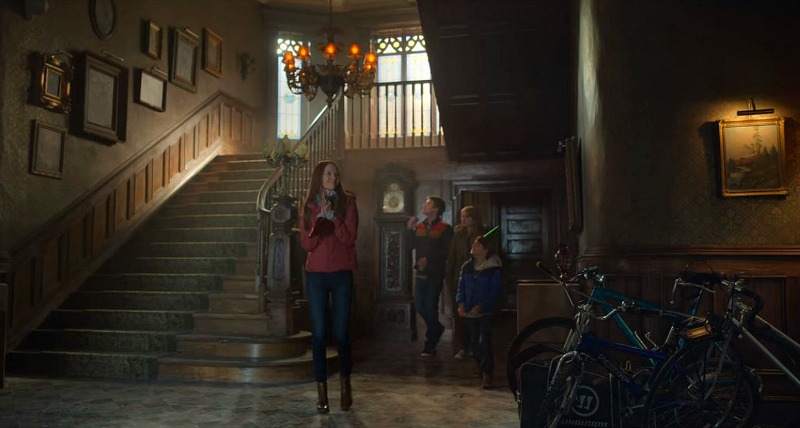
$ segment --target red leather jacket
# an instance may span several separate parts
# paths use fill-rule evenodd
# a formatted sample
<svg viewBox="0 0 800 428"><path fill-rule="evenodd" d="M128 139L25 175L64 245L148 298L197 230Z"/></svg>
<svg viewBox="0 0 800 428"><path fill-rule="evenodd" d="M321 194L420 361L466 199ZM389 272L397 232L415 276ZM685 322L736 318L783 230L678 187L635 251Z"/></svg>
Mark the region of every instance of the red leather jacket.
<svg viewBox="0 0 800 428"><path fill-rule="evenodd" d="M309 272L322 272L327 273L345 270L355 270L357 266L355 243L357 238L358 216L355 194L347 193L346 213L344 218L336 217L331 221L324 218L317 218L321 210L319 205L312 201L308 203L311 215L310 227L306 229L305 220L301 217L300 221L301 245L308 253L305 269Z"/></svg>

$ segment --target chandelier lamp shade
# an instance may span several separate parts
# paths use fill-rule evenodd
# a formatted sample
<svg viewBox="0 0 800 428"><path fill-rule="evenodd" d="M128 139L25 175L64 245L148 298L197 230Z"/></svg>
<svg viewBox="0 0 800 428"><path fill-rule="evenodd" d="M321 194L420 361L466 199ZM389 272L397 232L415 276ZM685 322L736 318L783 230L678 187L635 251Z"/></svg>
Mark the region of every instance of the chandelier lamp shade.
<svg viewBox="0 0 800 428"><path fill-rule="evenodd" d="M377 58L375 52L369 52L364 56L359 45L355 43L350 46L348 56L351 60L347 66L336 64L335 60L340 50L340 46L335 42L334 35L338 30L334 28L327 28L322 31L327 37L327 42L321 49L325 60L325 64L312 64L308 45L303 44L297 50L296 55L290 49L284 53L282 62L290 91L295 94L303 94L309 101L314 99L319 88L326 94L328 107L332 104L341 90L344 95L351 99L355 94L363 95L368 94L374 85L377 63ZM297 67L296 60L301 61L301 67Z"/></svg>

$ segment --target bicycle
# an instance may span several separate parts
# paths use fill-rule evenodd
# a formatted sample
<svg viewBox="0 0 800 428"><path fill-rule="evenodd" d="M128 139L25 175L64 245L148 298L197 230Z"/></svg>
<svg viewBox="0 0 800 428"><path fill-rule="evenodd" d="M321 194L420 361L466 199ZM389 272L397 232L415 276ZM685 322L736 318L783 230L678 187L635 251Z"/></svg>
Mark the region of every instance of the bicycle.
<svg viewBox="0 0 800 428"><path fill-rule="evenodd" d="M575 402L577 391L587 387L580 382L587 374L592 375L597 366L611 375L612 385L623 386L613 393L620 395L610 417L618 423L623 423L637 419L634 415L640 412L648 391L647 386L671 356L672 342L679 343L676 333L690 331L686 326L704 320L695 316L658 307L643 301L631 302L626 296L614 293L599 286L604 279L594 268L585 269L570 279L555 274L539 262L539 267L568 290L568 285L576 285L578 279L593 279L596 285L590 294L578 292L589 299L576 306L570 296L570 301L577 310L575 320L559 319L559 326L568 328L565 341L555 345L541 344L522 350L527 364L547 369L548 388L534 424L555 426L562 417L580 413L580 403ZM664 344L647 349L642 346L618 344L598 337L588 331L588 323L592 319L603 321L618 318L627 329L632 337L638 338L619 317L619 313L633 311L652 315L667 316L676 320ZM746 372L736 352L725 345L726 353L717 358L716 381L702 404L718 409L712 422L720 425L734 410L734 405L743 399L739 391ZM723 347L718 343L716 338L701 328L699 333L706 339L693 342L693 349L705 348L712 354L718 354ZM621 368L608 357L608 352L620 352L628 356L645 360L635 371L631 365ZM619 306L612 306L607 300L599 299L600 290L605 290L616 299L623 300ZM752 411L752 406L746 404L735 410L740 413ZM604 315L599 316L592 313L595 306L604 308ZM749 417L749 413L735 419L736 425L743 424L742 420ZM554 326L553 320L543 320L539 325ZM673 362L674 369L682 373L682 369ZM689 285L696 288L707 289L696 284ZM709 418L710 411L701 415ZM527 421L520 414L524 425Z"/></svg>
<svg viewBox="0 0 800 428"><path fill-rule="evenodd" d="M725 314L719 317L712 317L709 329L723 338L724 347L717 351L722 355L733 349L738 339L745 339L778 367L796 387L800 389L800 345L784 333L777 329L758 315L764 304L763 299L756 293L743 287L744 279L736 278L729 280L712 273L702 278L706 283L719 285L728 296ZM645 401L642 423L663 426L687 426L685 404L696 396L706 392L692 384L694 379L673 370L664 370L657 374L651 386L651 392ZM687 349L677 353L666 363L665 367L679 366L685 368L690 366L699 367L716 362L704 360L705 356L692 349ZM750 300L753 304L749 305L743 301L743 297ZM708 411L700 407L699 412L705 415Z"/></svg>

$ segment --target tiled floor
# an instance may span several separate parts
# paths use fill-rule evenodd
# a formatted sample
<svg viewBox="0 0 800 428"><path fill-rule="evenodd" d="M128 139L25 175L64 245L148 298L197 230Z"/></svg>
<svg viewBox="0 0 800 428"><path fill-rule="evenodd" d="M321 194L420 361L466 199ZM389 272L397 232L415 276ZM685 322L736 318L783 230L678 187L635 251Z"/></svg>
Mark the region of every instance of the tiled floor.
<svg viewBox="0 0 800 428"><path fill-rule="evenodd" d="M472 373L474 363L453 360L449 343L442 343L438 356L427 359L418 356L421 344L404 342L360 342L354 344L355 358L352 380L354 395L353 409L346 413L338 409L338 375L333 375L329 382L331 410L330 415L318 415L315 410L316 388L313 382L279 386L241 386L176 383L159 383L149 384L105 381L10 378L0 394L0 427L350 427L519 427L514 399L501 379L504 368L498 367L496 375L498 386L490 390L480 390L478 377Z"/></svg>
<svg viewBox="0 0 800 428"><path fill-rule="evenodd" d="M249 386L176 383L135 383L106 381L10 378L0 393L0 427L164 427L172 428L195 427L380 427L519 427L517 407L504 379L504 350L514 330L505 323L496 326L495 338L497 366L495 372L495 388L486 391L479 388L479 377L473 372L474 362L458 362L452 356L450 343L441 343L438 356L428 359L420 357L421 343L397 341L356 341L354 345L354 371L352 377L355 404L350 412L338 410L338 375L333 375L329 382L332 413L320 416L315 410L316 389L313 382L278 386ZM800 427L800 412L796 402L764 403L753 418L752 425L764 427Z"/></svg>

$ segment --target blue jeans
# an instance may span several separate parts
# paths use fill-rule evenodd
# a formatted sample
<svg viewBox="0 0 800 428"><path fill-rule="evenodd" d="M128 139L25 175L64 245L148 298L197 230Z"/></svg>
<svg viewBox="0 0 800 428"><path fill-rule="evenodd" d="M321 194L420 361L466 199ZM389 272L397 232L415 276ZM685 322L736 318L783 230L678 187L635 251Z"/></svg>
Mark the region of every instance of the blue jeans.
<svg viewBox="0 0 800 428"><path fill-rule="evenodd" d="M312 326L312 348L314 377L317 382L327 381L327 359L326 359L328 307L329 295L331 299L332 317L332 333L337 345L340 362L340 375L349 377L351 370L351 349L349 333L349 322L352 297L353 271L348 270L328 273L312 272L306 272L307 288L307 296Z"/></svg>
<svg viewBox="0 0 800 428"><path fill-rule="evenodd" d="M438 320L438 313L439 299L442 289L442 280L430 280L417 277L415 288L415 303L416 309L426 323L426 339L424 347L424 351L435 351L436 348L445 328Z"/></svg>

